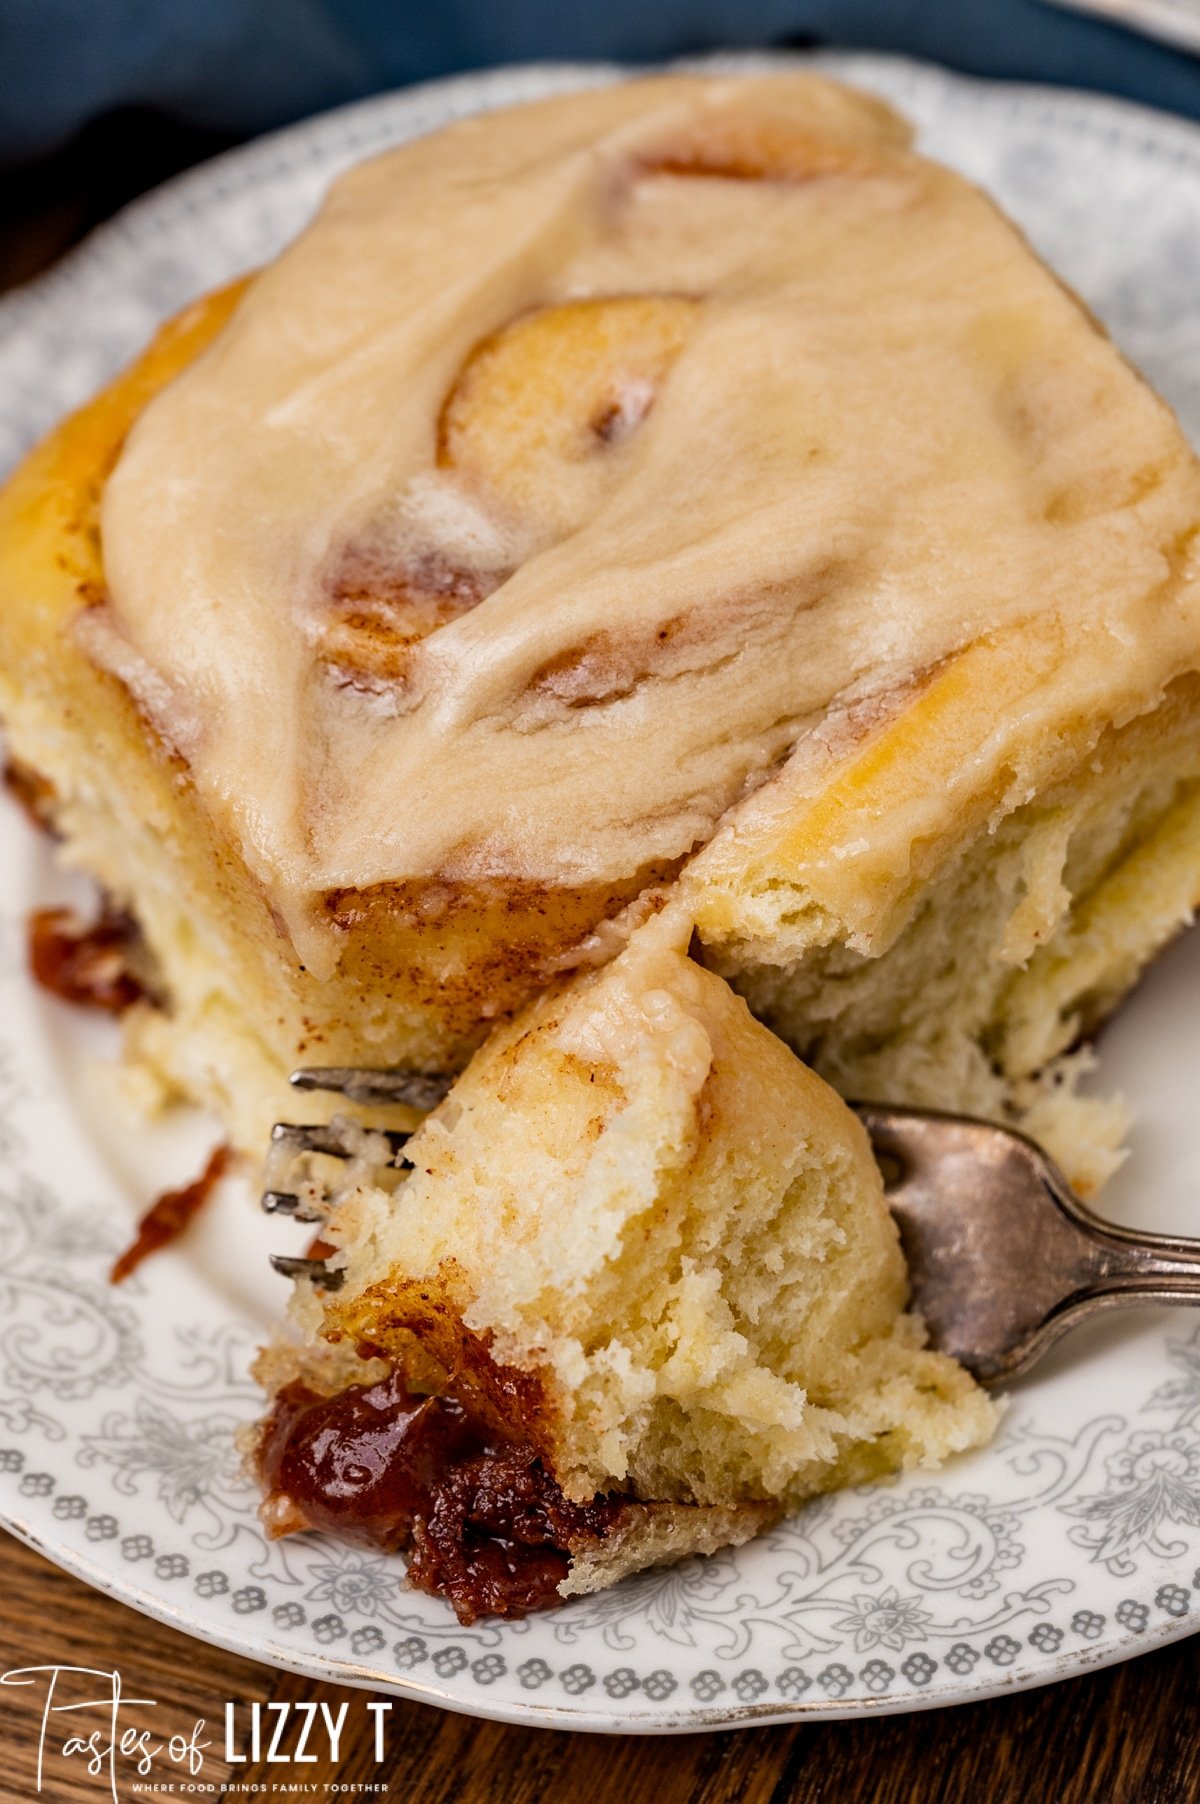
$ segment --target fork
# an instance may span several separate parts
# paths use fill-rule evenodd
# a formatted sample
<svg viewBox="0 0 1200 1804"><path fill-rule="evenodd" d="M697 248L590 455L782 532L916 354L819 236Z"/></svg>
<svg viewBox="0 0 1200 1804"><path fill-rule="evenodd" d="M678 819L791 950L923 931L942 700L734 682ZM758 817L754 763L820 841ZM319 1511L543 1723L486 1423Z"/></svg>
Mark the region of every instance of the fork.
<svg viewBox="0 0 1200 1804"><path fill-rule="evenodd" d="M1102 1220L1082 1203L1043 1148L1017 1130L966 1116L864 1103L852 1105L865 1126L885 1177L885 1194L898 1225L911 1283L911 1307L924 1319L931 1346L955 1358L985 1386L1025 1373L1067 1330L1105 1310L1142 1304L1200 1304L1200 1239L1141 1234ZM290 1080L301 1091L331 1091L359 1104L403 1104L426 1112L446 1095L454 1079L412 1071L334 1067L299 1070ZM284 1153L350 1158L346 1124L275 1124L272 1143ZM306 1221L322 1220L330 1207L311 1183L299 1191L267 1190L263 1208ZM319 1257L297 1258L272 1256L275 1270L333 1290L343 1281L343 1272ZM406 1133L385 1133L393 1166L404 1169Z"/></svg>

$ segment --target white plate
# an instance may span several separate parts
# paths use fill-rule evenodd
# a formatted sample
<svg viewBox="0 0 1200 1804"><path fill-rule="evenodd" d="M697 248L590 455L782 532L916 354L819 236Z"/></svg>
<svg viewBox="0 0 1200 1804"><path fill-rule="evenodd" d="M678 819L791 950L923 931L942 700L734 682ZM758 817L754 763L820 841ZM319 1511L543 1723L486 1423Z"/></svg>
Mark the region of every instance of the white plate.
<svg viewBox="0 0 1200 1804"><path fill-rule="evenodd" d="M744 1721L921 1709L1044 1681L1118 1659L1200 1628L1200 1334L1192 1314L1148 1312L1081 1331L1016 1392L997 1443L937 1474L827 1497L754 1546L644 1577L525 1623L461 1628L442 1604L399 1587L397 1563L310 1537L266 1545L233 1449L233 1432L257 1407L246 1357L282 1307L286 1286L265 1268L280 1231L229 1186L181 1247L153 1259L120 1291L106 1284L106 1266L155 1188L197 1170L206 1130L195 1120L154 1135L122 1125L93 1059L104 1034L34 991L24 974L23 913L64 884L14 810L3 811L0 837L0 1519L59 1563L138 1608L249 1657L487 1715L598 1730L682 1730ZM1103 99L976 84L890 59L817 59L895 99L920 122L922 143L995 192L1200 434L1200 131ZM280 134L202 168L131 208L45 281L0 306L0 464L103 379L167 310L273 252L304 220L333 173L364 154L474 109L612 77L612 71L539 68L485 74L374 100ZM1162 960L1104 1038L1100 1074L1139 1107L1131 1159L1106 1196L1111 1215L1146 1227L1200 1232L1195 1073L1200 1065L1200 934L1192 933Z"/></svg>

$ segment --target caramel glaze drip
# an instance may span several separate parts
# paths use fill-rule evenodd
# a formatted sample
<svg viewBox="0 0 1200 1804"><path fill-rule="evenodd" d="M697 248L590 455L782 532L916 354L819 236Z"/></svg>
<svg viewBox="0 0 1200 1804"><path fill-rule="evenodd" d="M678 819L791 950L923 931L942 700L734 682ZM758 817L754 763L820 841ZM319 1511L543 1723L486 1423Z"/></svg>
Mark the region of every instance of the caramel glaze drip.
<svg viewBox="0 0 1200 1804"><path fill-rule="evenodd" d="M0 770L0 782L8 795L22 810L29 822L35 829L54 835L53 819L57 798L53 784L31 766L10 757Z"/></svg>
<svg viewBox="0 0 1200 1804"><path fill-rule="evenodd" d="M29 956L31 972L40 986L63 1000L119 1015L146 995L145 988L130 966L129 953L137 932L130 918L105 907L94 923L85 926L69 908L47 908L33 911L29 918Z"/></svg>
<svg viewBox="0 0 1200 1804"><path fill-rule="evenodd" d="M372 1386L351 1386L331 1397L320 1397L299 1380L280 1390L262 1436L257 1459L275 1534L314 1528L389 1551L410 1548L408 1578L415 1587L447 1599L464 1625L488 1614L516 1618L555 1603L574 1548L601 1540L614 1528L628 1499L604 1496L582 1505L568 1501L531 1444L503 1440L452 1393L416 1397L396 1372Z"/></svg>
<svg viewBox="0 0 1200 1804"><path fill-rule="evenodd" d="M208 1198L232 1162L233 1152L229 1146L221 1145L212 1153L201 1175L189 1185L162 1193L140 1220L134 1241L116 1260L110 1272L110 1281L115 1284L123 1281L150 1255L179 1237Z"/></svg>

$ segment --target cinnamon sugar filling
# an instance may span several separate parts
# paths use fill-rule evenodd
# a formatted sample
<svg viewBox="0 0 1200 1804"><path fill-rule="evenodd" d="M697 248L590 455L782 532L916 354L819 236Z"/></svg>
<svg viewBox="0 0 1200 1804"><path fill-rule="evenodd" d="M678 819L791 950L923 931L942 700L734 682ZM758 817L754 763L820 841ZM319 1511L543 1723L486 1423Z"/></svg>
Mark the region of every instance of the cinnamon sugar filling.
<svg viewBox="0 0 1200 1804"><path fill-rule="evenodd" d="M118 1015L148 995L145 985L134 971L131 956L139 932L130 917L105 905L96 920L86 925L68 908L47 908L31 911L28 924L30 969L39 985L62 1000Z"/></svg>
<svg viewBox="0 0 1200 1804"><path fill-rule="evenodd" d="M256 1462L265 1494L264 1519L273 1537L313 1528L388 1551L409 1550L408 1580L420 1590L447 1598L465 1625L487 1614L516 1618L560 1602L559 1589L575 1552L601 1542L617 1527L631 1500L610 1494L582 1504L569 1501L530 1442L497 1434L452 1387L436 1396L415 1395L397 1370L373 1385L352 1385L332 1396L321 1396L299 1380L280 1389L261 1435Z"/></svg>

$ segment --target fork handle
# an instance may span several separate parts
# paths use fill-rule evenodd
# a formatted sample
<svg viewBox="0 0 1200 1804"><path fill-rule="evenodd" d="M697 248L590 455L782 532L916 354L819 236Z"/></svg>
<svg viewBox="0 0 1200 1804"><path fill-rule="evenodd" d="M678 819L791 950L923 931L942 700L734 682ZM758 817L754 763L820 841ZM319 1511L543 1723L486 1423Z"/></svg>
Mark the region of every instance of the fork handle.
<svg viewBox="0 0 1200 1804"><path fill-rule="evenodd" d="M1022 1374L1069 1330L1103 1313L1120 1308L1158 1306L1200 1306L1200 1239L1138 1234L1098 1219L1069 1192L1069 1206L1065 1211L1079 1235L1079 1286L1049 1308L1038 1326L992 1371L978 1373L985 1381Z"/></svg>
<svg viewBox="0 0 1200 1804"><path fill-rule="evenodd" d="M1100 1219L1072 1196L1070 1212L1079 1223L1091 1253L1092 1269L1086 1295L1142 1302L1193 1303L1200 1301L1200 1239L1134 1232Z"/></svg>
<svg viewBox="0 0 1200 1804"><path fill-rule="evenodd" d="M1148 1304L1200 1305L1200 1240L1137 1233L1100 1219L1074 1195L1062 1173L1038 1146L1016 1131L971 1118L859 1102L855 1105L886 1173L887 1192L909 1266L912 1308L924 1319L932 1345L958 1359L983 1383L994 1383L1027 1370L1067 1329L1102 1310Z"/></svg>

